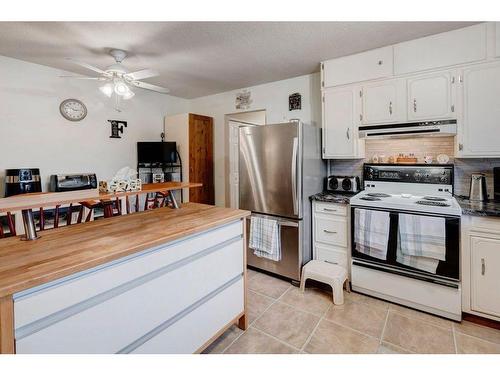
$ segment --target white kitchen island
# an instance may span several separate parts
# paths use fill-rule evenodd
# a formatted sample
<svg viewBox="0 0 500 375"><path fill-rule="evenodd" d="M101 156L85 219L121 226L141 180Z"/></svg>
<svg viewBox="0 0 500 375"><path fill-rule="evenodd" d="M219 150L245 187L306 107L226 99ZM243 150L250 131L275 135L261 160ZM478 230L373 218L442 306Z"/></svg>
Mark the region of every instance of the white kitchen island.
<svg viewBox="0 0 500 375"><path fill-rule="evenodd" d="M202 351L231 325L236 323L245 330L247 324L245 316L245 278L246 272L244 220L248 212L190 203L177 210L165 208L68 227L45 232L39 240L27 242L14 238L0 240L0 353L193 353Z"/></svg>

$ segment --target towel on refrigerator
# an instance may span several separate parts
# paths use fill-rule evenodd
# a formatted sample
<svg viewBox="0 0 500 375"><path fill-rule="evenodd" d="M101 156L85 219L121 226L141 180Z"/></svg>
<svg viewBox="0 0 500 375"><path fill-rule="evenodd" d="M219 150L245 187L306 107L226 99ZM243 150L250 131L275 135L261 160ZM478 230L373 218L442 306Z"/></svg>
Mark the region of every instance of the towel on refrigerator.
<svg viewBox="0 0 500 375"><path fill-rule="evenodd" d="M429 272L435 273L440 260L446 260L446 238L445 219L440 217L434 217L419 215L403 214L399 214L398 238L397 261L408 266Z"/></svg>
<svg viewBox="0 0 500 375"><path fill-rule="evenodd" d="M381 211L360 209L356 208L355 211L355 236L354 240L357 251L369 256L383 260L387 259L388 242L390 225L390 217L388 212Z"/></svg>
<svg viewBox="0 0 500 375"><path fill-rule="evenodd" d="M277 220L254 216L251 216L249 246L253 250L255 255L259 257L263 257L275 261L281 261L281 252L280 231L279 224Z"/></svg>

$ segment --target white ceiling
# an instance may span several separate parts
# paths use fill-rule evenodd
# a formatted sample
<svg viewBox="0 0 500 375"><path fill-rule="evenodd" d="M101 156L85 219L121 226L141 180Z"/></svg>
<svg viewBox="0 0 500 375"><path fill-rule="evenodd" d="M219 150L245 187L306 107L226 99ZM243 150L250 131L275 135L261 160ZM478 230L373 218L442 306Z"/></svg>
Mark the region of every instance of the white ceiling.
<svg viewBox="0 0 500 375"><path fill-rule="evenodd" d="M64 60L64 57L72 57L102 68L114 62L107 53L112 47L129 51L131 55L123 62L130 71L153 67L162 75L145 81L170 88L172 95L187 98L193 98L311 73L319 70L319 61L350 54L470 25L472 22L23 22L0 22L0 55L11 57L78 73L92 75L92 72Z"/></svg>

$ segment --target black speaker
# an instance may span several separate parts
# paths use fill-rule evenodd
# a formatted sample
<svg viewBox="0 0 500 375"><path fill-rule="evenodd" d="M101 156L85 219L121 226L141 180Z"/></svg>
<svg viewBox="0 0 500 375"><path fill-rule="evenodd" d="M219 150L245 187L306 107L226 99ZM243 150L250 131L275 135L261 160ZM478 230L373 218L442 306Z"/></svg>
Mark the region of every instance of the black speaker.
<svg viewBox="0 0 500 375"><path fill-rule="evenodd" d="M493 167L494 183L494 200L498 202L500 202L500 167L495 167L494 169Z"/></svg>

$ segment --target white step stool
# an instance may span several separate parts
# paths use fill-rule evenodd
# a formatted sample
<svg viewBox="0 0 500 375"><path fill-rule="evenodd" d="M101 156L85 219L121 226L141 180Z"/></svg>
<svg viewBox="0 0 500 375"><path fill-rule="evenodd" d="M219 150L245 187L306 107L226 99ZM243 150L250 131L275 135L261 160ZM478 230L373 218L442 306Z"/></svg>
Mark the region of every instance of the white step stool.
<svg viewBox="0 0 500 375"><path fill-rule="evenodd" d="M300 290L304 292L306 280L311 279L328 284L332 287L333 297L333 303L337 305L341 305L344 303L343 292L343 286L347 279L347 270L341 266L320 260L312 260L303 267L302 272ZM349 293L350 291L349 284L347 281L346 288Z"/></svg>

